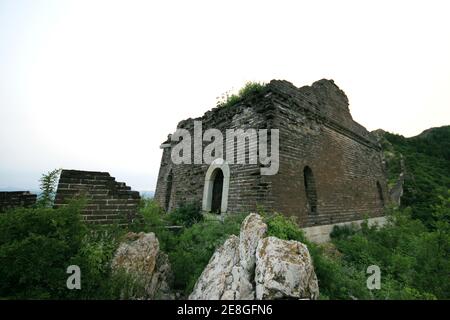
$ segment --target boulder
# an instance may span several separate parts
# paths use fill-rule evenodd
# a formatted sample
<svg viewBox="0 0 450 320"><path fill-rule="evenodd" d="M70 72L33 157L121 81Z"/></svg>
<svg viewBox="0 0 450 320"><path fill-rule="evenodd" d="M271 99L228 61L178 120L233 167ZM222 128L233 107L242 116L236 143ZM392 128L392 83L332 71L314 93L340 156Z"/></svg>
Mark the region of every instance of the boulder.
<svg viewBox="0 0 450 320"><path fill-rule="evenodd" d="M305 245L297 241L288 241L279 239L275 237L267 237L259 242L256 252L256 268L255 272L256 294L256 299L260 300L283 299L317 299L319 295L318 281L316 276L309 251Z"/></svg>
<svg viewBox="0 0 450 320"><path fill-rule="evenodd" d="M221 247L217 249L207 266L199 278L189 299L198 300L218 299L223 300L254 300L255 296L254 286L255 254L258 243L264 236L267 230L267 226L259 215L252 213L245 218L242 224L239 238L233 234Z"/></svg>
<svg viewBox="0 0 450 320"><path fill-rule="evenodd" d="M124 272L133 283L134 288L128 288L127 294L122 293L122 296L129 295L125 298L144 299L170 299L174 297L170 292L170 284L173 278L170 265L167 255L159 250L159 242L154 233L144 233L142 232L138 234L134 233L127 233L125 241L120 244L115 254L111 266L114 275L120 272Z"/></svg>
<svg viewBox="0 0 450 320"><path fill-rule="evenodd" d="M263 239L267 231L267 226L260 215L252 213L244 219L240 230L239 245L240 271L239 300L251 300L255 299L254 278L256 258L255 255L258 244L261 239Z"/></svg>
<svg viewBox="0 0 450 320"><path fill-rule="evenodd" d="M272 237L265 238L267 231L267 226L260 215L252 213L246 217L242 224L239 237L232 235L217 249L197 281L189 299L194 300L243 300L266 299L316 299L319 293L317 280L310 255L306 246L298 241L287 241Z"/></svg>
<svg viewBox="0 0 450 320"><path fill-rule="evenodd" d="M195 285L193 291L189 297L190 300L235 300L237 291L239 284L239 238L233 234L226 240L224 244L217 249L211 258L208 264L200 276Z"/></svg>

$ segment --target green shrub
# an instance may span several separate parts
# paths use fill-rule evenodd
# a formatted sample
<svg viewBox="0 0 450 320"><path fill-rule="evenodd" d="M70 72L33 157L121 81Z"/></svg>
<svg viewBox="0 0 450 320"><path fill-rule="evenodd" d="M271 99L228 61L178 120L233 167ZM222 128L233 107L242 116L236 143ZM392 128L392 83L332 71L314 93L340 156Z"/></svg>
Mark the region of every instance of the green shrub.
<svg viewBox="0 0 450 320"><path fill-rule="evenodd" d="M168 216L168 221L175 225L181 225L185 227L189 227L196 223L197 223L203 220L203 215L200 206L196 203L188 203L172 211Z"/></svg>
<svg viewBox="0 0 450 320"><path fill-rule="evenodd" d="M136 299L142 299L148 297L145 289L146 285L143 280L137 276L133 274L128 273L123 269L121 270L117 270L108 277L107 281L107 285L102 288L101 299L119 299L123 300Z"/></svg>
<svg viewBox="0 0 450 320"><path fill-rule="evenodd" d="M111 277L110 262L123 234L126 232L126 228L120 228L114 225L110 226L103 226L87 225L81 221L80 213L84 204L83 200L71 201L67 206L56 209L46 208L18 208L0 216L0 298L21 299L95 299L118 298L121 292L117 288L115 279ZM66 271L69 265L76 265L80 267L81 275L81 290L69 290L66 286L66 282L69 275Z"/></svg>
<svg viewBox="0 0 450 320"><path fill-rule="evenodd" d="M175 224L169 214L166 213L157 203L154 199L144 199L140 211L140 213L143 218L143 224L139 223L131 227L133 231L138 232L142 231L147 233L152 231L157 237L162 251L167 252L171 250L175 245L177 241L177 235L185 226L176 226L182 228L170 228Z"/></svg>
<svg viewBox="0 0 450 320"><path fill-rule="evenodd" d="M68 206L59 209L37 208L19 208L0 216L0 297L35 299L55 298L64 297L67 292L66 283L67 278L66 269L71 263L71 259L78 251L82 243L85 226L80 220L79 214L82 202L71 202Z"/></svg>
<svg viewBox="0 0 450 320"><path fill-rule="evenodd" d="M335 225L333 228L331 233L330 234L330 238L346 238L353 235L357 232L357 228L356 225L352 224L350 225Z"/></svg>
<svg viewBox="0 0 450 320"><path fill-rule="evenodd" d="M388 224L382 228L363 228L351 236L345 238L339 237L332 240L342 254L344 262L352 265L359 270L364 270L370 265L374 264L380 267L382 274L382 290L373 292L377 298L415 298L426 299L435 297L443 299L449 298L450 290L448 279L448 270L450 270L450 239L449 224L444 217L449 215L448 199L443 200L443 204L435 207L435 215L439 216L435 226L430 231L420 220L412 218L412 210L396 210L392 212Z"/></svg>
<svg viewBox="0 0 450 320"><path fill-rule="evenodd" d="M369 299L372 297L370 292L366 286L366 276L363 270L355 268L353 265L346 263L339 258L333 258L326 255L321 247L317 246L313 246L309 248L313 259L315 271L318 279L320 292L320 299L341 299L345 300L352 299Z"/></svg>
<svg viewBox="0 0 450 320"><path fill-rule="evenodd" d="M281 239L288 240L294 240L299 241L303 243L307 242L306 238L302 230L298 226L295 217L286 217L278 213L273 213L275 214L265 216L265 221L268 227L268 231L267 232L268 236L273 236Z"/></svg>
<svg viewBox="0 0 450 320"><path fill-rule="evenodd" d="M71 264L79 266L81 271L82 290L72 290L68 293L68 297L76 299L114 299L120 297L121 292L117 283L124 285L125 276L119 279L111 274L111 261L124 235L127 231L126 229L117 225L104 225L106 226L87 225L87 231L84 236L78 251L71 259Z"/></svg>
<svg viewBox="0 0 450 320"><path fill-rule="evenodd" d="M229 107L236 104L238 102L252 95L262 92L266 85L264 83L254 82L247 82L244 86L244 87L240 89L237 95L235 94L230 95L226 93L222 96L220 101L218 101L217 106L222 108Z"/></svg>

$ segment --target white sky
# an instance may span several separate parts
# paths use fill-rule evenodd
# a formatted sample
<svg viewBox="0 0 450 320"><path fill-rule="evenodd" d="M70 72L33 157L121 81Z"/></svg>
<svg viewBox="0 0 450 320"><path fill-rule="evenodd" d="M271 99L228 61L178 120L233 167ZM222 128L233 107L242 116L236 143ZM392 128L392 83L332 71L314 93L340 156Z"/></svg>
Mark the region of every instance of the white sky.
<svg viewBox="0 0 450 320"><path fill-rule="evenodd" d="M158 147L181 119L199 116L215 105L217 96L233 88L238 89L248 80L268 82L272 79L285 79L301 87L323 78L333 79L348 95L353 118L370 130L380 128L407 136L413 136L430 127L450 124L450 7L447 1L341 1L194 1L88 1L0 0L0 188L37 189L37 181L42 173L57 167L106 171L137 190L154 190L162 152Z"/></svg>

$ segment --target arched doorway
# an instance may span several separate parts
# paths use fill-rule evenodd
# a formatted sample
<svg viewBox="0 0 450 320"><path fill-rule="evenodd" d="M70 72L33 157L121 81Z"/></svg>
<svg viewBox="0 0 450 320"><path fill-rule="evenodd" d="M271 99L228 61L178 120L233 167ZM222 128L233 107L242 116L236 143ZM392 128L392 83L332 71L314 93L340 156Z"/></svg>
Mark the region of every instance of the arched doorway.
<svg viewBox="0 0 450 320"><path fill-rule="evenodd" d="M211 208L211 212L219 214L221 213L221 208L223 192L223 177L224 179L223 173L221 169L218 168L214 170L213 177L213 188L212 197Z"/></svg>
<svg viewBox="0 0 450 320"><path fill-rule="evenodd" d="M317 214L317 193L316 188L315 181L312 170L309 166L305 166L304 171L304 183L307 203L308 211L309 214Z"/></svg>
<svg viewBox="0 0 450 320"><path fill-rule="evenodd" d="M205 179L203 196L202 207L203 211L223 214L227 212L229 183L230 179L230 171L228 163L225 160L218 158L213 161L206 172Z"/></svg>

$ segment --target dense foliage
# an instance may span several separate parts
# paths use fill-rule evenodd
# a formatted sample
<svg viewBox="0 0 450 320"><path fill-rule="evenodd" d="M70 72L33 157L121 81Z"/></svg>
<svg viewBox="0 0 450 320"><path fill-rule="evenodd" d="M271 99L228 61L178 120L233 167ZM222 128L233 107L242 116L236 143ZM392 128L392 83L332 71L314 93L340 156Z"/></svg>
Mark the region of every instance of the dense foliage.
<svg viewBox="0 0 450 320"><path fill-rule="evenodd" d="M66 269L70 264L71 258L76 255L82 244L85 225L80 221L79 214L80 202L75 202L65 208L57 209L38 208L26 209L19 209L0 215L0 296L10 298L22 297L31 298L48 298L63 297L67 290L65 286L67 277Z"/></svg>
<svg viewBox="0 0 450 320"><path fill-rule="evenodd" d="M410 207L414 218L418 218L430 228L433 222L432 217L433 206L439 202L439 197L445 196L450 187L450 126L430 129L415 137L410 138L406 138L402 136L386 133L382 142L387 161L388 173L391 184L396 180L401 170L400 164L403 157L405 174L404 193L402 197L401 202L403 208Z"/></svg>
<svg viewBox="0 0 450 320"><path fill-rule="evenodd" d="M448 298L450 290L448 279L450 267L449 262L450 242L449 233L450 201L447 197L434 207L435 222L432 229L427 228L420 220L412 218L410 210L394 210L390 215L388 226L381 228L364 226L358 230L351 228L337 228L333 233L333 243L318 246L308 241L294 219L278 214L262 213L268 225L268 234L283 239L300 241L308 245L319 281L321 299L415 299ZM133 287L126 276L111 274L110 263L114 253L127 228L115 226L103 227L86 226L79 219L80 202L74 202L67 207L58 209L16 209L0 217L0 298L38 298L115 299L123 296L124 288ZM223 221L207 218L191 225L191 219L183 219L188 224L173 226L171 221L179 221L179 212L183 212L190 216L197 215L192 206L179 211L175 218L165 213L151 200L146 200L142 209L144 223L130 226L130 230L155 232L162 248L169 256L175 278L174 288L184 296L192 291L193 286L215 250L231 234L238 234L244 215L230 215ZM82 271L82 290L67 290L65 285L67 277L66 268L72 264L79 265ZM366 286L366 268L373 264L380 266L382 273L382 290L368 290Z"/></svg>
<svg viewBox="0 0 450 320"><path fill-rule="evenodd" d="M443 299L449 298L450 290L450 284L448 280L450 275L450 226L449 222L450 214L450 198L442 199L440 204L434 207L433 215L435 220L433 228L428 228L421 220L412 218L411 209L395 210L389 215L389 223L382 228L369 227L364 223L361 229L350 232L344 232L336 235L333 241L337 249L342 255L342 261L362 271L370 265L376 265L380 267L382 274L381 290L376 290L372 292L375 298L390 299L411 299L418 298L422 299L437 298Z"/></svg>
<svg viewBox="0 0 450 320"><path fill-rule="evenodd" d="M406 171L405 190L401 208L389 210L387 226L370 228L366 222L361 228L347 227L334 228L331 243L317 245L308 241L294 219L259 209L268 226L268 234L283 239L301 241L308 246L319 282L320 299L450 299L450 221L449 126L427 131L417 137L407 138L386 133L383 142L391 184L402 170L399 164L403 156ZM79 213L84 203L82 199L71 202L68 206L56 209L48 208L48 202L33 208L16 208L0 216L0 299L26 298L31 299L112 299L132 297L139 288L128 275L117 273L112 274L110 264L115 251L128 231L154 232L158 238L161 250L168 254L174 274L174 289L184 297L188 295L217 247L222 244L229 235L238 233L245 214L226 216L224 220L202 215L198 206L189 203L167 214L151 199L144 199L140 210L142 218L127 226L95 226L82 223ZM82 290L68 290L66 286L68 265L78 265L82 271ZM368 290L366 282L368 275L366 271L369 265L378 265L381 271L381 288L377 290ZM51 199L54 182L50 173L44 181Z"/></svg>

